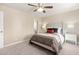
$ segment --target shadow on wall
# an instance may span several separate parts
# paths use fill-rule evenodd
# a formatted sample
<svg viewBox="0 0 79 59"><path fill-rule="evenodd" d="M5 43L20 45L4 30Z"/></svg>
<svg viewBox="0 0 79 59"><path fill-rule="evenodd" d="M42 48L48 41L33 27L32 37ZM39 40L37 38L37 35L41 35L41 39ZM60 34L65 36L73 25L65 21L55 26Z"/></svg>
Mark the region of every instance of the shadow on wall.
<svg viewBox="0 0 79 59"><path fill-rule="evenodd" d="M29 43L30 40L33 35L34 34L31 34L27 35L26 38L25 36L23 40L25 41L23 42Z"/></svg>

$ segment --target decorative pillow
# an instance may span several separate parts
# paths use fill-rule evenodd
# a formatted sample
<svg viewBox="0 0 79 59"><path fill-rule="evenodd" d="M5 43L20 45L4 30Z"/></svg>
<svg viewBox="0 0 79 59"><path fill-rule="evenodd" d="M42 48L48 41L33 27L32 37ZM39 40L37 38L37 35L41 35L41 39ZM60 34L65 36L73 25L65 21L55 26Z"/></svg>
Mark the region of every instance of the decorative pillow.
<svg viewBox="0 0 79 59"><path fill-rule="evenodd" d="M47 33L57 33L58 29L56 28L47 28Z"/></svg>

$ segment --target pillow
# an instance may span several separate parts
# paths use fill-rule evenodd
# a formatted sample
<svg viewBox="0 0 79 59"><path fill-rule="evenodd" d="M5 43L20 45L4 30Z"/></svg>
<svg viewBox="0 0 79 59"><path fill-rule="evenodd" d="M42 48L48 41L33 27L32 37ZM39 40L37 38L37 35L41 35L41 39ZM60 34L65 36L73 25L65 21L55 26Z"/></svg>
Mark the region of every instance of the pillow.
<svg viewBox="0 0 79 59"><path fill-rule="evenodd" d="M58 29L56 28L47 28L47 33L57 33Z"/></svg>

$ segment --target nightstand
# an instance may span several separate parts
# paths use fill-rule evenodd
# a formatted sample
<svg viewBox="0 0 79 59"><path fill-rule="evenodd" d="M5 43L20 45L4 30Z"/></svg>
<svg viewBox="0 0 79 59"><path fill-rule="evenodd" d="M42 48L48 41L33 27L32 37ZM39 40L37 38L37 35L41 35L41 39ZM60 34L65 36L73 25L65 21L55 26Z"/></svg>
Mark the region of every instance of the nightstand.
<svg viewBox="0 0 79 59"><path fill-rule="evenodd" d="M77 35L75 34L69 33L65 33L65 41L70 43L74 43L77 44Z"/></svg>

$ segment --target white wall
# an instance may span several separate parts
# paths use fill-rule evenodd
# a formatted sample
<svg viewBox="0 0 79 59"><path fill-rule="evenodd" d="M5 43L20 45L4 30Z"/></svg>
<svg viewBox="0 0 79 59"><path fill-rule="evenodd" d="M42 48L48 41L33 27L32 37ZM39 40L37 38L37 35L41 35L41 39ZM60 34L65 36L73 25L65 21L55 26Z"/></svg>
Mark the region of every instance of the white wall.
<svg viewBox="0 0 79 59"><path fill-rule="evenodd" d="M23 12L19 10L6 6L2 5L0 5L0 11L3 11L4 13L4 20L5 34L4 32L5 36L5 45L7 45L15 42L22 41L25 39L26 40L28 39L26 39L29 35L34 33L33 23L34 19L38 19L33 17L31 17L33 16L28 13Z"/></svg>

